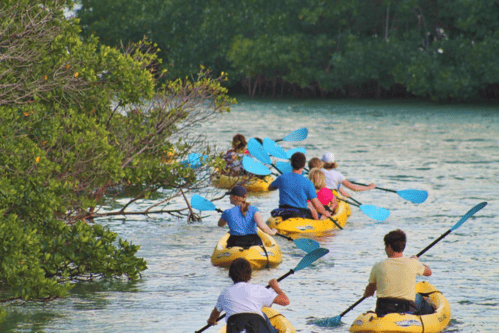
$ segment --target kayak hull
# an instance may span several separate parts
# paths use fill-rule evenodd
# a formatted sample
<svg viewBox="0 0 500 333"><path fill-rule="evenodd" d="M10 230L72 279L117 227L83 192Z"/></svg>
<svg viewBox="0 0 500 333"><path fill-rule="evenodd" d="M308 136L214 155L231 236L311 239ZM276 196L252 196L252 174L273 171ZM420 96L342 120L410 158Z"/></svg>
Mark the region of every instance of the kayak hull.
<svg viewBox="0 0 500 333"><path fill-rule="evenodd" d="M262 310L270 320L271 324L277 329L278 329L279 333L296 333L296 331L289 321L281 314L277 311L271 308L264 307ZM226 333L226 326L225 326L219 330L218 333Z"/></svg>
<svg viewBox="0 0 500 333"><path fill-rule="evenodd" d="M252 267L252 269L260 269L268 267L277 267L282 261L282 253L278 244L271 236L258 229L258 234L262 241L266 250L265 252L262 246L252 246L248 249L244 249L241 247L236 247L226 248L227 242L230 235L229 233L223 236L214 249L211 259L212 264L215 266L224 267L228 267L231 265L232 261L238 258L244 258L248 260Z"/></svg>
<svg viewBox="0 0 500 333"><path fill-rule="evenodd" d="M289 218L284 220L280 217L271 217L266 221L270 228L276 228L281 233L290 235L302 233L308 233L319 234L340 229L329 219L318 220L301 218ZM331 217L343 228L347 222L348 217L351 215L351 209L349 204L343 201L339 201L338 207L336 209L335 214ZM333 194L338 195L335 190Z"/></svg>
<svg viewBox="0 0 500 333"><path fill-rule="evenodd" d="M229 176L221 174L212 174L211 179L212 183L215 187L229 189L236 185L240 185L244 187L251 192L267 192L270 184L274 181L274 177L270 175L266 176L262 179L257 177L251 176Z"/></svg>
<svg viewBox="0 0 500 333"><path fill-rule="evenodd" d="M450 306L447 300L436 288L426 281L423 281L416 284L416 293L431 293L429 297L436 306L436 313L420 316L409 314L392 313L380 318L372 311L359 315L354 321L349 330L351 332L385 332L390 333L401 332L416 333L427 332L432 333L440 332L446 328L450 320L451 314Z"/></svg>

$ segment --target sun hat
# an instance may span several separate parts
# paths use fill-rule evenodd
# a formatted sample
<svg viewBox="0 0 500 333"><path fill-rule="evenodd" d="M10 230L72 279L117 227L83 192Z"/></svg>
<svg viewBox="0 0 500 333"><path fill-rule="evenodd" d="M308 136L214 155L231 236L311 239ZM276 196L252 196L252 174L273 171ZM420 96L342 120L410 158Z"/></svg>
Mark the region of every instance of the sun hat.
<svg viewBox="0 0 500 333"><path fill-rule="evenodd" d="M329 152L325 153L322 157L322 161L326 163L333 163L335 162L335 158L333 153Z"/></svg>
<svg viewBox="0 0 500 333"><path fill-rule="evenodd" d="M240 197L244 197L247 193L246 189L242 186L237 185L232 188L230 192L226 193L228 194L233 195Z"/></svg>

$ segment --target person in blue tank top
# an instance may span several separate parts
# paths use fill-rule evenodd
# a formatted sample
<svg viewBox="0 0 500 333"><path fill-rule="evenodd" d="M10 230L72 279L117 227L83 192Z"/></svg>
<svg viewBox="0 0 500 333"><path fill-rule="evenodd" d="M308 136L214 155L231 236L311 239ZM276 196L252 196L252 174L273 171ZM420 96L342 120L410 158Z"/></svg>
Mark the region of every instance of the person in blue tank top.
<svg viewBox="0 0 500 333"><path fill-rule="evenodd" d="M304 154L300 152L295 152L291 158L291 163L293 170L291 173L286 173L281 175L269 185L268 189L272 191L273 190L279 189L279 207L285 209L296 209L306 215L302 217L313 218L307 202L309 200L313 207L323 216L330 217L331 215L324 207L318 199L313 183L308 179L302 175L306 162L306 158Z"/></svg>
<svg viewBox="0 0 500 333"><path fill-rule="evenodd" d="M218 224L219 227L223 227L227 224L230 230L230 236L227 242L227 248L237 246L247 247L255 245L263 245L261 240L257 233L257 227L269 235L275 235L278 230L269 228L264 222L262 216L257 207L253 206L248 202L246 202L247 193L245 188L241 186L234 186L230 192L230 201L235 207L228 209L223 212Z"/></svg>

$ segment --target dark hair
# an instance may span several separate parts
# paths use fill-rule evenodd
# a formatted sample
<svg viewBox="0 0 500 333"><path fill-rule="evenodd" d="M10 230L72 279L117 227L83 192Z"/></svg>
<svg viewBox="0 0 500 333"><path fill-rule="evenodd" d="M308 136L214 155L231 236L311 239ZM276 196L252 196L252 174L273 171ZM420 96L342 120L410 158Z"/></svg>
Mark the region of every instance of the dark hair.
<svg viewBox="0 0 500 333"><path fill-rule="evenodd" d="M390 245L393 251L397 252L401 252L405 249L406 243L406 235L402 230L398 229L393 231L392 231L385 235L384 238L384 242L386 246Z"/></svg>
<svg viewBox="0 0 500 333"><path fill-rule="evenodd" d="M250 263L245 259L243 258L238 258L233 261L232 262L229 269L229 276L233 281L234 283L243 282L247 282L251 279L251 275L252 271Z"/></svg>
<svg viewBox="0 0 500 333"><path fill-rule="evenodd" d="M332 169L337 168L337 163L335 162L331 163L327 163L323 162L323 168L327 170L331 170Z"/></svg>
<svg viewBox="0 0 500 333"><path fill-rule="evenodd" d="M242 150L246 147L247 143L247 142L245 138L242 134L236 134L233 138L232 142L232 146L235 151L240 151Z"/></svg>
<svg viewBox="0 0 500 333"><path fill-rule="evenodd" d="M323 167L323 163L319 158L315 157L308 161L308 166L310 170L314 168L322 169L321 168Z"/></svg>
<svg viewBox="0 0 500 333"><path fill-rule="evenodd" d="M304 167L306 163L306 158L304 154L300 152L297 152L293 154L291 158L291 163L292 167L294 170L298 170Z"/></svg>

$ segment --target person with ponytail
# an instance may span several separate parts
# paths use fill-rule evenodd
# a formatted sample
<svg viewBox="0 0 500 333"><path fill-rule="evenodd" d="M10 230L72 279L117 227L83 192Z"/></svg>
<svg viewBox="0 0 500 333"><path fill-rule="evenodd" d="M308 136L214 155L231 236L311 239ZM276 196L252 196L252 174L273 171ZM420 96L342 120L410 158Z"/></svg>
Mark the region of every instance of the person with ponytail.
<svg viewBox="0 0 500 333"><path fill-rule="evenodd" d="M230 230L230 236L227 242L227 247L241 246L242 247L249 247L255 245L263 245L262 241L257 233L257 227L269 235L275 235L278 230L269 228L262 218L262 216L257 207L253 206L248 202L246 201L247 195L246 189L241 186L234 186L228 194L230 194L230 203L234 205L235 207L228 209L223 212L218 224L219 227L223 227L227 224Z"/></svg>

